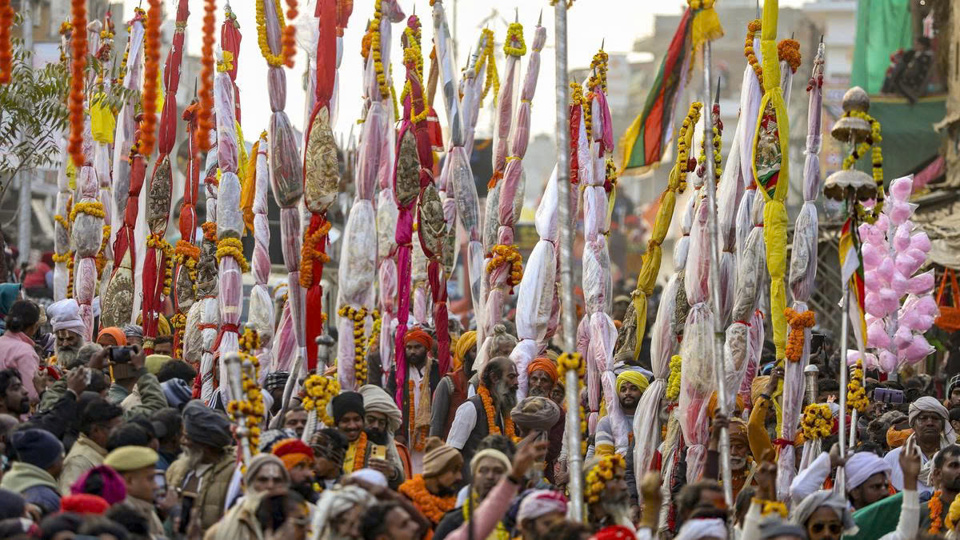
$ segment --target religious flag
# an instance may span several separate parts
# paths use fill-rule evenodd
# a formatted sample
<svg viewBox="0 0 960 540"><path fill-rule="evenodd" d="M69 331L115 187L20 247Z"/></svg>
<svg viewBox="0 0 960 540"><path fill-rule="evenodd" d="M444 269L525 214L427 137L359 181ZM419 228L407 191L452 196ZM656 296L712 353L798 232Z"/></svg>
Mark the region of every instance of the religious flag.
<svg viewBox="0 0 960 540"><path fill-rule="evenodd" d="M864 312L865 296L862 256L860 246L860 241L852 218L848 218L842 228L839 247L839 251L842 279L849 282L852 301L848 306L848 311L857 345L859 350L863 350L866 343L866 325Z"/></svg>

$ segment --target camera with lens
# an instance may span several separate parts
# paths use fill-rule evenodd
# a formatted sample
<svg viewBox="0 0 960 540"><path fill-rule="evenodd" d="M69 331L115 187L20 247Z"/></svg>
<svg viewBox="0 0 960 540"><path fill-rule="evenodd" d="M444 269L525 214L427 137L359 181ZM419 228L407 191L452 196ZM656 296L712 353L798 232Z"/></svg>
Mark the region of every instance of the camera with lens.
<svg viewBox="0 0 960 540"><path fill-rule="evenodd" d="M140 353L140 348L135 345L133 346L117 346L111 347L109 351L110 357L110 362L117 364L122 364L129 363L132 357Z"/></svg>

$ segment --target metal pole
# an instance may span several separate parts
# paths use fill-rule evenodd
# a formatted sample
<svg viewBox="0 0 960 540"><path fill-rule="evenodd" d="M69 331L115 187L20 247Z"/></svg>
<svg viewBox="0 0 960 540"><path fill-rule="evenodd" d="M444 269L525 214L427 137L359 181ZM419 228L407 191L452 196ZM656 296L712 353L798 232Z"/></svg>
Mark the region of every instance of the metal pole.
<svg viewBox="0 0 960 540"><path fill-rule="evenodd" d="M569 150L569 93L567 69L567 20L566 3L562 1L555 4L556 88L558 170L559 220L561 231L559 240L563 342L565 351L573 352L576 346L575 339L576 330L575 309L573 297L572 266L574 231L570 197L569 169L570 165ZM570 369L565 376L567 412L565 429L568 445L567 460L569 476L568 488L570 499L568 518L575 522L583 521L583 488L582 457L580 453L579 383L577 373Z"/></svg>
<svg viewBox="0 0 960 540"><path fill-rule="evenodd" d="M32 170L21 170L19 174L18 223L18 236L19 264L27 261L30 253L32 232L32 212L31 208L32 196ZM23 0L21 9L23 18L22 30L25 50L33 52L32 0Z"/></svg>
<svg viewBox="0 0 960 540"><path fill-rule="evenodd" d="M810 364L804 370L806 393L806 404L809 405L817 402L818 390L818 378L819 370L816 365Z"/></svg>
<svg viewBox="0 0 960 540"><path fill-rule="evenodd" d="M704 44L704 81L705 103L711 107L711 112L704 123L704 173L706 196L708 207L708 227L710 243L710 262L709 269L712 310L714 317L714 338L711 342L715 373L717 380L718 403L721 414L727 415L727 397L725 385L725 366L723 356L723 332L721 314L719 266L720 256L716 196L715 167L713 157L713 128L711 89L712 82L711 67L712 58L710 41ZM722 429L719 442L721 475L725 498L728 506L733 505L732 480L730 465L729 433L727 429Z"/></svg>
<svg viewBox="0 0 960 540"><path fill-rule="evenodd" d="M840 411L838 416L839 426L838 432L839 438L839 451L841 460L846 457L846 406L847 370L845 363L845 353L848 336L849 319L848 314L849 290L848 281L844 279L842 285L842 299L840 303L842 321L841 322L840 354L839 383L839 403ZM843 468L839 468L837 474L837 491L845 494L845 477L843 473Z"/></svg>

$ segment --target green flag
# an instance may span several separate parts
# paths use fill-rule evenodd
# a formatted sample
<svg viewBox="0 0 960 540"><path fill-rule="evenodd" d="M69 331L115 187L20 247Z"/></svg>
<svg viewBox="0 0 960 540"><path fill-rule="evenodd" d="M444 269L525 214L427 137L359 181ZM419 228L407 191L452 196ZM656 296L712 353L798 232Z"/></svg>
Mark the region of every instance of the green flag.
<svg viewBox="0 0 960 540"><path fill-rule="evenodd" d="M861 86L871 95L879 93L882 87L886 71L890 64L890 55L899 49L911 49L913 37L911 26L912 18L910 10L910 0L859 0L858 7L855 46L851 79L851 86Z"/></svg>

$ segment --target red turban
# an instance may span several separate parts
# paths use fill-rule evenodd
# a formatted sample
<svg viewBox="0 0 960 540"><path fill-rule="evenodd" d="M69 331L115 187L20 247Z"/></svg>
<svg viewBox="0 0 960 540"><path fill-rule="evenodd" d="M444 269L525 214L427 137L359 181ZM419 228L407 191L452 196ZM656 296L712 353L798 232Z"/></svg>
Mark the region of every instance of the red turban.
<svg viewBox="0 0 960 540"><path fill-rule="evenodd" d="M601 529L591 537L591 540L634 540L637 538L631 529L618 525L613 525Z"/></svg>
<svg viewBox="0 0 960 540"><path fill-rule="evenodd" d="M404 336L404 344L410 343L412 341L416 341L422 344L428 350L432 349L433 344L433 340L427 332L419 328L413 328L415 329L408 330Z"/></svg>
<svg viewBox="0 0 960 540"><path fill-rule="evenodd" d="M64 496L61 501L61 510L64 512L71 512L83 515L91 514L92 515L102 515L110 508L110 504L104 499L95 495L82 493Z"/></svg>
<svg viewBox="0 0 960 540"><path fill-rule="evenodd" d="M305 461L310 462L313 460L313 450L305 443L299 439L286 439L275 444L272 450L273 454L281 459L288 470L292 469L300 463Z"/></svg>
<svg viewBox="0 0 960 540"><path fill-rule="evenodd" d="M549 359L544 357L538 357L529 364L527 370L527 374L531 375L536 371L544 371L555 383L558 379L558 372L555 363Z"/></svg>

